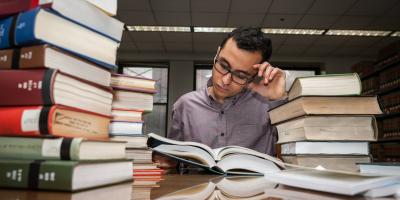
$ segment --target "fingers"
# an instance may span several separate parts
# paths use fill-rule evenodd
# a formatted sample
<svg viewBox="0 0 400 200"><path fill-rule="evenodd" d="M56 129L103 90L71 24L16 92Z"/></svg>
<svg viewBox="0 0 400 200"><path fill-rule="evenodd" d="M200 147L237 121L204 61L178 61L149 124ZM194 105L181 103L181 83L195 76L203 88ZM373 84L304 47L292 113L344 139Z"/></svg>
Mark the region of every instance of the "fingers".
<svg viewBox="0 0 400 200"><path fill-rule="evenodd" d="M269 63L267 62L263 62L265 63L253 65L253 68L258 70L258 76L262 76L263 78L263 83L264 85L268 85L270 81L272 81L276 76L278 74L282 71L281 69L274 67Z"/></svg>

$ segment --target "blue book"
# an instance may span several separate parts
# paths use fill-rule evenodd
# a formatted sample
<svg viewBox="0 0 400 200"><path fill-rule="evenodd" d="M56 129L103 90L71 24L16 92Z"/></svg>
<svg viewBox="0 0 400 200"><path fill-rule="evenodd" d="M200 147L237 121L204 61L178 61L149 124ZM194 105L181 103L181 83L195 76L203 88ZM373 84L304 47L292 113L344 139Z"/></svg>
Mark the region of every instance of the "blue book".
<svg viewBox="0 0 400 200"><path fill-rule="evenodd" d="M0 20L0 49L9 48L15 46L22 46L47 43L65 50L86 59L111 69L115 68L117 49L120 46L118 42L94 31L71 21L46 9L37 8L30 11L24 12L12 17Z"/></svg>

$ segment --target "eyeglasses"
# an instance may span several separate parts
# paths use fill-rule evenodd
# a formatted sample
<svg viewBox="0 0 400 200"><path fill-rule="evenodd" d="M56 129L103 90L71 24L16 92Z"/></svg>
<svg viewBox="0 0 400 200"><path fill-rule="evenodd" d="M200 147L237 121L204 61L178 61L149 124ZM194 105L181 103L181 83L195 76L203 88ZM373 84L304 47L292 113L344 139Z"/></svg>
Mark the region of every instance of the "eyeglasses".
<svg viewBox="0 0 400 200"><path fill-rule="evenodd" d="M232 70L228 63L222 60L219 59L221 58L216 58L214 63L214 67L216 70L218 72L223 75L229 74L230 72L232 81L240 85L244 85L254 80L254 79L257 75L257 74L250 76L244 72Z"/></svg>

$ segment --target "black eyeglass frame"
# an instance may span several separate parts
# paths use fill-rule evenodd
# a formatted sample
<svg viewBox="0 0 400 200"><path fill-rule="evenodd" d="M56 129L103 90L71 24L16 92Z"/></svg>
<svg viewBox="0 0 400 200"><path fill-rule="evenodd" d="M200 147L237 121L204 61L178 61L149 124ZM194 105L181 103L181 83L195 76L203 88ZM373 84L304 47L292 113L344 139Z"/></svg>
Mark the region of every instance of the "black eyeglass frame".
<svg viewBox="0 0 400 200"><path fill-rule="evenodd" d="M214 63L213 68L215 68L217 72L218 72L223 75L225 75L229 73L231 74L231 80L236 83L240 85L245 85L254 81L256 81L260 80L257 75L258 73L255 74L249 77L245 77L246 79L247 80L243 83L240 83L234 80L233 76L235 76L239 78L239 79L243 79L239 77L243 75L241 75L236 71L231 69L230 67L220 63L222 63L222 62L219 58L220 49L219 49L216 56L214 60ZM218 62L221 67L228 72L224 73L218 70L215 66L215 64Z"/></svg>

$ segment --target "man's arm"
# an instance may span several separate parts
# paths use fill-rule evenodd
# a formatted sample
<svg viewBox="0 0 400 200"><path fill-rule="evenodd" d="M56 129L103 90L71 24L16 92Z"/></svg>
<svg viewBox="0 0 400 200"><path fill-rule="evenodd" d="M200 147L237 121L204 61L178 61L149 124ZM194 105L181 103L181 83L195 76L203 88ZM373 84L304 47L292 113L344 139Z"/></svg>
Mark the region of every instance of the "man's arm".
<svg viewBox="0 0 400 200"><path fill-rule="evenodd" d="M171 126L167 135L168 138L171 139L175 140L184 141L183 127L182 126L181 113L175 108L176 106L175 104L172 110L172 117Z"/></svg>
<svg viewBox="0 0 400 200"><path fill-rule="evenodd" d="M172 121L170 129L168 133L167 132L167 137L170 139L183 141L184 137L183 138L182 125L180 112L177 112L176 107L176 105L173 106L172 115ZM177 161L162 155L155 153L153 153L153 161L156 162L160 163L160 167L166 169L172 169L177 167L178 166L178 162Z"/></svg>

